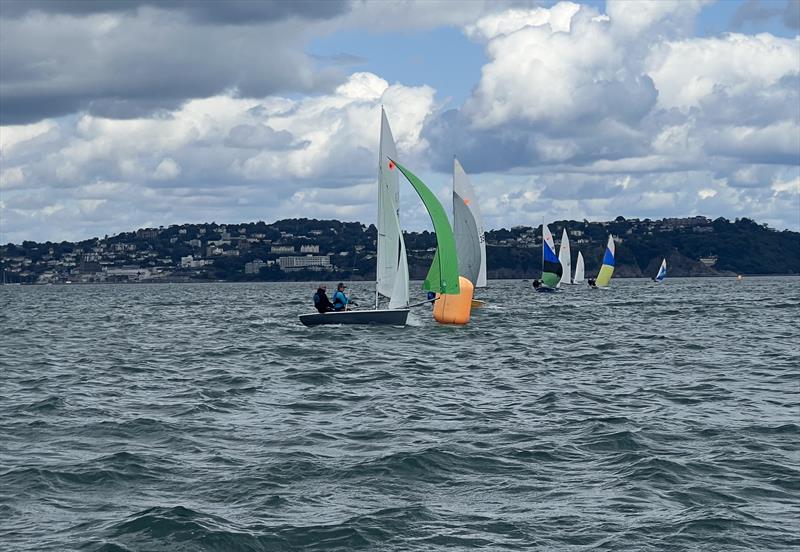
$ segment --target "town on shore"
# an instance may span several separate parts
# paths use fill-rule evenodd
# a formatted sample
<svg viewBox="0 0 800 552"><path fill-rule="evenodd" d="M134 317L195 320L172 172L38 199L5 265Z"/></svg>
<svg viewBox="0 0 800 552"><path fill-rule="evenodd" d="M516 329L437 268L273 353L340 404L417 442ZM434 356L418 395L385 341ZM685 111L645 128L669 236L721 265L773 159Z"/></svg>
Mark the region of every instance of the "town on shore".
<svg viewBox="0 0 800 552"><path fill-rule="evenodd" d="M44 284L93 283L244 281L374 280L377 228L356 222L308 219L285 219L273 223L257 222L234 224L203 223L144 229L76 242L34 242L0 245L0 267L3 283ZM668 260L671 276L721 276L741 274L800 274L800 232L777 231L744 217L733 221L699 216L659 220L617 218L611 222L557 221L548 224L557 237L565 227L571 239L573 255L580 249L585 259L587 275L599 269L608 233L614 236L617 246L616 277L653 277L663 257ZM540 227L517 226L486 232L488 278L537 278L540 269L542 240ZM404 232L411 278L423 278L434 256L436 241L433 232Z"/></svg>

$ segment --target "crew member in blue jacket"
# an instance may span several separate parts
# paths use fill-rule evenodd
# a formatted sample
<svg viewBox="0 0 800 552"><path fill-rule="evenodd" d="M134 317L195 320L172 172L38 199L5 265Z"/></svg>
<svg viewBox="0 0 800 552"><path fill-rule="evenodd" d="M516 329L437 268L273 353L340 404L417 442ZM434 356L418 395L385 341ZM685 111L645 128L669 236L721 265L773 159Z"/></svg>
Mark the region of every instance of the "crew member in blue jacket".
<svg viewBox="0 0 800 552"><path fill-rule="evenodd" d="M333 306L335 311L339 311L346 310L347 306L350 302L348 297L343 291L347 288L344 284L340 282L337 286L337 290L333 296Z"/></svg>

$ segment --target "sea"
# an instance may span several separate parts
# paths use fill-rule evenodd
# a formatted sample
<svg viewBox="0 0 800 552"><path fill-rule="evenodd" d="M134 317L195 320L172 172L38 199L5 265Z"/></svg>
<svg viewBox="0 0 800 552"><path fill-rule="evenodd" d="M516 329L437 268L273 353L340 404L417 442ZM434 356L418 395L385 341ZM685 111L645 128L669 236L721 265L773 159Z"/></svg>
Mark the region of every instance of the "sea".
<svg viewBox="0 0 800 552"><path fill-rule="evenodd" d="M615 278L607 291L572 285L554 294L534 294L530 281L493 281L476 295L486 303L463 328L435 324L429 304L414 308L407 327L301 326L297 315L311 311L315 283L3 286L0 296L0 551L456 551L461 550L798 551L800 542L800 277L668 279L663 283ZM352 282L349 292L363 306L374 300L371 282ZM412 299L425 299L419 283L413 283Z"/></svg>

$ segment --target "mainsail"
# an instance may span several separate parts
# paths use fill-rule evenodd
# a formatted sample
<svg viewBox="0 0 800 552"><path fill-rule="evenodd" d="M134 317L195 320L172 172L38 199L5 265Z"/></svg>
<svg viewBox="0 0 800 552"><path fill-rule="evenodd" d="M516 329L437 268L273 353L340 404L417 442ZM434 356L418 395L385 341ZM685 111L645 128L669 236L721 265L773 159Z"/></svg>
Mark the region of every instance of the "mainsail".
<svg viewBox="0 0 800 552"><path fill-rule="evenodd" d="M399 220L399 178L397 172L389 168L389 159L397 156L396 148L386 115L382 108L379 154L378 183L377 265L376 274L376 309L379 294L389 298L389 308L401 308L408 305L408 284L409 278L405 247Z"/></svg>
<svg viewBox="0 0 800 552"><path fill-rule="evenodd" d="M571 254L569 241L566 229L564 227L558 257L561 264L563 273L560 280L559 285L564 284L571 284Z"/></svg>
<svg viewBox="0 0 800 552"><path fill-rule="evenodd" d="M661 264L658 272L654 279L658 282L662 282L665 278L666 277L667 269L666 260L662 258L662 262Z"/></svg>
<svg viewBox="0 0 800 552"><path fill-rule="evenodd" d="M561 263L555 253L555 247L552 235L547 225L542 224L543 238L543 253L542 276L542 282L545 287L556 288L561 279L562 269Z"/></svg>
<svg viewBox="0 0 800 552"><path fill-rule="evenodd" d="M423 289L444 294L458 294L460 290L459 283L459 269L455 238L446 213L443 207L432 191L413 173L395 161L391 160L390 168L396 167L400 170L417 192L431 217L437 241L437 249L431 266L423 284Z"/></svg>
<svg viewBox="0 0 800 552"><path fill-rule="evenodd" d="M462 275L471 281L475 287L483 287L487 286L485 239L482 218L477 203L477 198L473 188L463 168L458 160L454 158L453 183L453 229L455 237L459 269Z"/></svg>
<svg viewBox="0 0 800 552"><path fill-rule="evenodd" d="M603 263L596 279L596 286L601 287L609 286L608 285L614 270L615 262L615 245L612 234L609 236L603 260Z"/></svg>
<svg viewBox="0 0 800 552"><path fill-rule="evenodd" d="M583 282L584 276L584 260L581 252L579 250L577 257L575 272L574 276L573 283L578 284Z"/></svg>

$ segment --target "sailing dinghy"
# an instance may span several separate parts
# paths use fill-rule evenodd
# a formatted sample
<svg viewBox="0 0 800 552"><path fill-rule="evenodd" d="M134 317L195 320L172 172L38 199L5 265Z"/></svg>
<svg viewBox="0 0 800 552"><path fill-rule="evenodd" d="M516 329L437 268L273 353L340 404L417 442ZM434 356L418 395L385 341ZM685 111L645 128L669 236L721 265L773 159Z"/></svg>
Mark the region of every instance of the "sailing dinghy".
<svg viewBox="0 0 800 552"><path fill-rule="evenodd" d="M563 273L559 282L559 286L567 284L570 285L574 284L571 278L571 253L568 235L565 227L562 232L562 236L559 252L559 261L561 264Z"/></svg>
<svg viewBox="0 0 800 552"><path fill-rule="evenodd" d="M551 233L547 225L542 224L543 242L543 247L542 270L541 285L535 288L537 292L555 292L561 280L563 272L562 265L555 253L555 244Z"/></svg>
<svg viewBox="0 0 800 552"><path fill-rule="evenodd" d="M659 269L657 274L654 278L654 281L659 283L663 281L666 277L667 269L666 260L662 258L662 262Z"/></svg>
<svg viewBox="0 0 800 552"><path fill-rule="evenodd" d="M573 284L579 284L583 282L584 278L584 260L581 252L579 251L577 256L575 272L573 280Z"/></svg>
<svg viewBox="0 0 800 552"><path fill-rule="evenodd" d="M420 179L409 170L391 159L390 169L396 167L406 178L420 197L433 223L437 244L433 260L423 284L423 289L435 293L434 318L438 323L463 325L469 322L472 304L473 286L472 282L459 274L459 261L454 233L444 208L435 195Z"/></svg>
<svg viewBox="0 0 800 552"><path fill-rule="evenodd" d="M409 312L409 278L406 251L399 220L399 178L389 158L397 156L395 144L386 115L382 108L379 154L378 179L378 203L376 288L374 309L342 311L299 315L301 323L307 326L335 324L369 324L405 326ZM380 300L381 295L389 300L385 308L381 308Z"/></svg>
<svg viewBox="0 0 800 552"><path fill-rule="evenodd" d="M453 180L453 230L455 238L459 270L463 276L472 282L475 288L482 288L487 286L487 274L485 236L482 218L474 189L458 159L454 157ZM479 307L484 305L483 301L473 300L472 307Z"/></svg>
<svg viewBox="0 0 800 552"><path fill-rule="evenodd" d="M609 235L607 246L605 251L602 265L597 277L591 287L602 288L608 287L609 283L614 271L615 263L615 244L612 235Z"/></svg>

